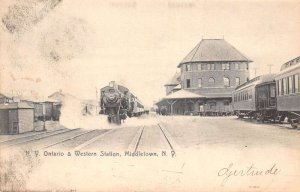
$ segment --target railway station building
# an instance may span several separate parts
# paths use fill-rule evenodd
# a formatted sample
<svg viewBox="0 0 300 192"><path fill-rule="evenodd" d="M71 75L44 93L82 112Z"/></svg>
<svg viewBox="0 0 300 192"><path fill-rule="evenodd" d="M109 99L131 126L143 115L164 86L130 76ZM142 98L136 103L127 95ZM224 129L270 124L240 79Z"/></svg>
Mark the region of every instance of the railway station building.
<svg viewBox="0 0 300 192"><path fill-rule="evenodd" d="M231 94L237 86L244 83L249 80L249 63L253 62L229 43L223 39L202 39L186 56L177 66L180 70L180 74L175 74L165 86L167 96L157 102L158 109L163 106L167 108L169 114L198 114L211 115L224 114L232 112L231 99Z"/></svg>
<svg viewBox="0 0 300 192"><path fill-rule="evenodd" d="M34 130L34 122L33 124L34 118L34 108L28 105L27 103L23 102L14 102L10 103L2 104L0 106L0 134L17 134L32 131Z"/></svg>

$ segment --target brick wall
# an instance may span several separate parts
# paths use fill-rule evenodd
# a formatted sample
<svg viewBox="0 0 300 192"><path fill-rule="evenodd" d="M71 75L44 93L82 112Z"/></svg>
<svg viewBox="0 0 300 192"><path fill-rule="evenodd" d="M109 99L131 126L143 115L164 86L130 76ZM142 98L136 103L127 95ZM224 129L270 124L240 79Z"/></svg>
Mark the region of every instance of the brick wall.
<svg viewBox="0 0 300 192"><path fill-rule="evenodd" d="M191 83L191 88L198 88L198 79L201 78L202 80L202 87L214 87L222 89L224 88L224 83L223 78L225 77L229 78L230 82L230 87L234 88L237 86L236 83L236 77L240 77L240 84L242 84L248 80L249 76L249 71L247 68L247 62L238 62L239 66L239 69L235 69L235 63L230 63L230 69L228 70L222 70L222 64L220 63L214 63L215 69L213 70L198 70L198 65L201 62L197 63L193 63L189 65L191 65L191 71L185 71L186 67L186 63L181 66L182 70L181 76L182 84L184 88L187 88L186 79L190 79ZM215 81L215 83L209 83L209 78L213 78Z"/></svg>

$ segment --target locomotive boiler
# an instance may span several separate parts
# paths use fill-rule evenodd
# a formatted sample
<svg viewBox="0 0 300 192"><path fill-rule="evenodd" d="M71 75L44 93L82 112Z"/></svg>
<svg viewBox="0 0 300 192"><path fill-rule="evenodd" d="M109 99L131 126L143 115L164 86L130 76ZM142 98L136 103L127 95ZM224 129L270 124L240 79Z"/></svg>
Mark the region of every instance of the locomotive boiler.
<svg viewBox="0 0 300 192"><path fill-rule="evenodd" d="M144 107L138 98L131 93L128 88L125 87L117 84L113 81L108 84L110 85L104 87L100 90L101 94L100 99L100 114L104 114L108 116L108 122L111 123L119 124L123 121L128 117L137 116L141 115L145 112Z"/></svg>

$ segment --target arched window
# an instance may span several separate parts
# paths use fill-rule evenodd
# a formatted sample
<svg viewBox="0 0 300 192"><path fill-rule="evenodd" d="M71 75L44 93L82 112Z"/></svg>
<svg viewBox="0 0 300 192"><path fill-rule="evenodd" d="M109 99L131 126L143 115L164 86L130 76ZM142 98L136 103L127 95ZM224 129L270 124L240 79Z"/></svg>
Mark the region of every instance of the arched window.
<svg viewBox="0 0 300 192"><path fill-rule="evenodd" d="M211 77L212 78L209 78L208 82L210 86L215 86L215 79Z"/></svg>
<svg viewBox="0 0 300 192"><path fill-rule="evenodd" d="M230 86L230 82L229 78L225 77L223 79L224 83L224 87L229 87Z"/></svg>

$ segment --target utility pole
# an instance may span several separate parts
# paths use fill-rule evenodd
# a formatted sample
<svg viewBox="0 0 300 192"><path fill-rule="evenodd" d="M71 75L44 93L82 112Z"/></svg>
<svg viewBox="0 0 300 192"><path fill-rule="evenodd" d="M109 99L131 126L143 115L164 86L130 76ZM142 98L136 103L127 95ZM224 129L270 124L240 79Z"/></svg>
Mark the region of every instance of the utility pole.
<svg viewBox="0 0 300 192"><path fill-rule="evenodd" d="M269 74L271 74L271 69L273 65L274 64L270 64L266 66L269 66Z"/></svg>

